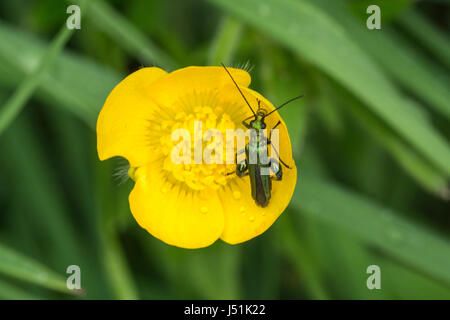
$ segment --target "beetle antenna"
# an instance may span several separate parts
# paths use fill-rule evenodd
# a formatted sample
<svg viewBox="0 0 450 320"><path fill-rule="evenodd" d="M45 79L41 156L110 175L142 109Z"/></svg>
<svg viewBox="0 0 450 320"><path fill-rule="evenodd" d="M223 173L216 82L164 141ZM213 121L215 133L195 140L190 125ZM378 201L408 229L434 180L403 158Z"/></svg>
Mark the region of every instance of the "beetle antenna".
<svg viewBox="0 0 450 320"><path fill-rule="evenodd" d="M292 102L305 96L304 95L303 93L302 95L292 98L289 100L285 102L275 109L268 113L265 117L269 116L271 114L276 111L280 109L291 102Z"/></svg>
<svg viewBox="0 0 450 320"><path fill-rule="evenodd" d="M253 109L250 105L246 98L237 84L233 78L231 74L223 63L221 63L221 64L230 77L233 82L241 95L245 101L247 105L248 105L254 116L256 117L256 115Z"/></svg>

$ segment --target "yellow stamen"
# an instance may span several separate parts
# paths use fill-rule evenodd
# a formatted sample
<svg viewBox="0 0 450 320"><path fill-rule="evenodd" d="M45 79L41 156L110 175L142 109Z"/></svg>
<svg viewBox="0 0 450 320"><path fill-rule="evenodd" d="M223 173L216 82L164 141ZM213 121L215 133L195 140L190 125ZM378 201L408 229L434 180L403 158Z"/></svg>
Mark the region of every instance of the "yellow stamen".
<svg viewBox="0 0 450 320"><path fill-rule="evenodd" d="M165 156L163 163L163 169L168 172L175 181L183 184L194 190L203 190L209 188L216 190L225 185L233 176L226 177L226 173L234 171L236 165L232 164L226 164L226 155L228 149L228 153L234 154L233 145L227 145L225 139L227 129L236 129L236 124L228 114L223 112L223 107L203 105L195 105L193 106L188 106L191 112L180 111L176 113L172 122L164 121L161 126L162 135L160 141L159 151ZM175 164L172 159L171 155L173 148L181 141L172 141L171 137L173 131L181 128L188 130L191 138L191 163L187 164L183 163ZM219 146L223 142L223 147L222 154L217 155L212 150L212 156L221 157L223 163L218 163L206 164L204 158L201 164L196 164L194 160L194 146L203 153L205 149L214 150L214 147ZM220 131L223 137L222 141L216 141L214 137L209 141L204 141L204 134L210 129ZM195 125L197 121L201 121L201 128Z"/></svg>

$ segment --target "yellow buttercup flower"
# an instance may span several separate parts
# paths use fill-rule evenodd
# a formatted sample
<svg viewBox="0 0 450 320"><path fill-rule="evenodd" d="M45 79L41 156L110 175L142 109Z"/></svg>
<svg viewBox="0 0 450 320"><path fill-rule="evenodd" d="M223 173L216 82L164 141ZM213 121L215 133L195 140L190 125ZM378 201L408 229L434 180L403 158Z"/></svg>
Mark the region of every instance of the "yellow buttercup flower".
<svg viewBox="0 0 450 320"><path fill-rule="evenodd" d="M209 129L217 129L225 136L227 129L245 129L241 121L253 115L223 67L188 67L169 73L155 67L141 69L128 76L115 87L107 98L97 120L97 147L100 160L118 156L126 158L130 165L129 174L136 183L129 197L131 212L139 225L157 238L171 245L187 248L198 248L211 245L219 238L228 243L235 244L246 241L261 234L269 228L284 210L290 201L296 184L297 172L292 156L289 136L285 124L276 111L265 119L268 130L279 122L279 155L292 168L283 170L283 178L279 181L273 181L270 202L266 207L258 206L252 198L249 176L239 177L234 174L226 175L235 170L236 164L227 164L223 152L224 163L174 163L172 156L174 148L178 143L171 138L175 129L187 129L192 137ZM229 68L231 74L250 104L256 108L259 100L262 108L269 112L275 107L258 93L248 88L251 80L250 75L244 70ZM202 142L200 147L204 148L216 141ZM203 126L199 129L194 125L200 121ZM192 140L191 149L199 141ZM227 150L230 146L225 143L222 149ZM194 160L194 151L190 155Z"/></svg>

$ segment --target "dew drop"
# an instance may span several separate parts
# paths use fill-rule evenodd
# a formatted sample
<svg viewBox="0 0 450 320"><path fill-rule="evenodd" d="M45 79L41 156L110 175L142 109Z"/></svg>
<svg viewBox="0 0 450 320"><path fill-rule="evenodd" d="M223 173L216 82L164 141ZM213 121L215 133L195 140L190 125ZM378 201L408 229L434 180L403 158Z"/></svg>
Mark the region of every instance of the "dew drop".
<svg viewBox="0 0 450 320"><path fill-rule="evenodd" d="M208 208L204 206L200 208L201 213L206 214L208 212Z"/></svg>
<svg viewBox="0 0 450 320"><path fill-rule="evenodd" d="M165 187L164 186L161 190L162 193L167 193L168 191L169 190Z"/></svg>
<svg viewBox="0 0 450 320"><path fill-rule="evenodd" d="M253 222L255 220L254 216L250 216L249 220L251 221L249 222Z"/></svg>
<svg viewBox="0 0 450 320"><path fill-rule="evenodd" d="M245 214L245 207L243 206L240 207L240 212L243 214Z"/></svg>
<svg viewBox="0 0 450 320"><path fill-rule="evenodd" d="M241 197L241 193L238 191L234 191L233 194L233 198L237 200L239 200Z"/></svg>

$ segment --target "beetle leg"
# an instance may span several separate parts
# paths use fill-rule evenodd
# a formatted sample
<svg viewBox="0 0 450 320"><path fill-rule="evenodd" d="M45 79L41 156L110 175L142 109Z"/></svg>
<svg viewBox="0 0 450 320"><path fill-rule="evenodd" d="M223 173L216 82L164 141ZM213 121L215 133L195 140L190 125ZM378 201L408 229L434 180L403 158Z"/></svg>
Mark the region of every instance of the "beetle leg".
<svg viewBox="0 0 450 320"><path fill-rule="evenodd" d="M236 165L236 174L238 177L242 177L246 175L248 175L248 170L247 172L248 166L247 160L245 157L242 161L238 162L238 155L239 155L245 152L245 149L242 149L237 152L235 157Z"/></svg>
<svg viewBox="0 0 450 320"><path fill-rule="evenodd" d="M270 161L270 167L271 171L276 175L274 176L272 176L271 179L276 180L282 180L282 168L279 163L277 159L273 158L271 158Z"/></svg>
<svg viewBox="0 0 450 320"><path fill-rule="evenodd" d="M238 177L242 177L249 174L247 170L248 168L247 159L245 159L238 163L237 162L236 169L236 174Z"/></svg>
<svg viewBox="0 0 450 320"><path fill-rule="evenodd" d="M238 163L237 159L238 155L239 155L245 152L245 149L242 149L238 151L235 156L235 160L237 165L236 166L236 170L225 174L227 175L225 176L231 175L235 173L239 176L239 177L244 176L248 174L248 172L245 174L243 173L247 168L247 163L245 159L239 163ZM240 165L245 162L245 170L244 168L242 173L240 173L239 175L238 171L239 165Z"/></svg>
<svg viewBox="0 0 450 320"><path fill-rule="evenodd" d="M277 150L273 145L269 139L268 142L272 147L272 148L275 152L279 161L280 161L286 168L291 169L293 168L289 166L281 159Z"/></svg>
<svg viewBox="0 0 450 320"><path fill-rule="evenodd" d="M242 121L242 125L244 125L247 129L251 129L251 125L244 121Z"/></svg>

